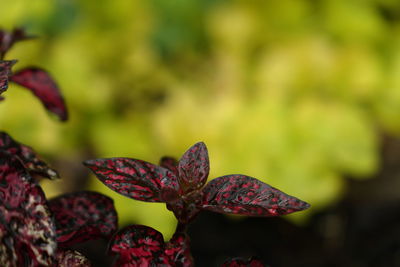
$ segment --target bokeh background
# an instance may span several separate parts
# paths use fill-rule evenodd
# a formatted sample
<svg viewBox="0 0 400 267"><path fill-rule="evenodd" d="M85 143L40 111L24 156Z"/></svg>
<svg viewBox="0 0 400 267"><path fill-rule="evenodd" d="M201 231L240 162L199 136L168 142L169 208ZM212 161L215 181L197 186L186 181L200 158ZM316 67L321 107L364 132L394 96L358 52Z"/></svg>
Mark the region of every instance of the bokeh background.
<svg viewBox="0 0 400 267"><path fill-rule="evenodd" d="M97 190L114 198L122 226L132 222L149 225L161 231L167 238L171 236L176 223L172 214L161 204L142 203L117 195L97 181L80 163L85 159L120 156L137 158L156 163L164 154L179 158L194 142L203 141L208 145L211 164L210 178L236 173L248 174L312 204L312 209L283 219L253 219L200 216L198 229L207 230L208 236L196 230L192 242L200 246L195 252L212 265L229 251L217 251L226 243L218 243L218 231L210 237L215 225L244 225L221 239L226 240L251 227L258 230L253 239L237 243L237 253L257 253L273 266L329 265L358 266L393 266L400 263L400 238L377 251L372 239L370 248L374 253L375 265L367 265L373 261L349 252L365 243L359 237L371 236L374 228L359 232L353 222L365 223L384 217L373 211L386 212L393 215L400 202L399 176L400 93L400 2L396 0L276 0L149 0L145 1L67 0L0 0L0 26L7 29L20 26L40 38L19 44L8 54L8 59L19 59L15 69L30 65L37 65L49 70L62 88L70 113L70 120L65 124L48 115L31 93L11 84L0 107L0 127L18 140L32 146L58 169L63 177L61 182L42 182L49 197L81 189ZM281 254L254 249L252 243L268 249L270 230L283 235L274 236L274 245L282 240ZM214 244L195 242L205 236ZM399 236L397 228L385 236ZM383 224L379 219L376 225L380 230ZM394 225L400 220L390 217Z"/></svg>

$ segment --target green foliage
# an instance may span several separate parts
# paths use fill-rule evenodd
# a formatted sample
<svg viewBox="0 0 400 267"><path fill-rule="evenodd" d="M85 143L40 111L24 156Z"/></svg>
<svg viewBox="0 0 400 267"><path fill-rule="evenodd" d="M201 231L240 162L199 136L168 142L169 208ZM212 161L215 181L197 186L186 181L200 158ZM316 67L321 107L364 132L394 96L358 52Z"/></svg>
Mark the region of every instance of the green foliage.
<svg viewBox="0 0 400 267"><path fill-rule="evenodd" d="M400 4L393 0L264 1L199 1L163 0L141 1L56 1L0 0L0 15L8 28L17 25L26 26L28 31L46 37L14 49L11 54L25 62L37 62L51 71L63 89L71 114L71 121L65 125L53 124L37 102L13 85L6 94L7 100L0 105L0 125L18 139L32 145L40 152L55 157L62 151L71 156L91 150L99 157L126 156L144 159L155 163L166 153L179 157L190 144L201 140L207 142L212 159L211 178L231 172L249 174L310 202L315 210L335 201L345 187L343 175L362 178L372 175L378 166L378 131L400 134L400 49ZM131 220L158 228L168 221L172 233L172 214L163 213L155 217L152 204L140 207L117 197L117 209L123 210L122 223ZM105 187L94 185L96 189L111 195Z"/></svg>

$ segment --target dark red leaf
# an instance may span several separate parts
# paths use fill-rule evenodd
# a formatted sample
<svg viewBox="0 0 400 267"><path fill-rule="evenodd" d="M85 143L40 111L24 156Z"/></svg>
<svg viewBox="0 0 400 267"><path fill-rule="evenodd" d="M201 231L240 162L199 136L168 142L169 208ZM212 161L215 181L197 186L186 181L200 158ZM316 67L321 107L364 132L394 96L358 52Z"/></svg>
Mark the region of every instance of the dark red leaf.
<svg viewBox="0 0 400 267"><path fill-rule="evenodd" d="M164 252L169 259L172 264L173 262L176 266L187 267L194 266L194 261L191 254L190 249L190 244L188 236L184 233L175 233L169 242L166 244Z"/></svg>
<svg viewBox="0 0 400 267"><path fill-rule="evenodd" d="M12 47L14 43L24 40L32 38L31 36L26 35L25 31L24 30L20 28L16 28L11 32L3 31L5 30L0 30L0 59L4 58L4 56L8 50Z"/></svg>
<svg viewBox="0 0 400 267"><path fill-rule="evenodd" d="M58 249L57 253L56 254L56 263L54 267L88 267L92 266L89 260L83 255L80 252L72 250L66 250Z"/></svg>
<svg viewBox="0 0 400 267"><path fill-rule="evenodd" d="M251 216L278 216L306 209L311 205L294 197L288 195L254 178L242 175L228 175L217 178L208 183L203 190L203 197L202 208L208 210L221 213L232 214L237 214Z"/></svg>
<svg viewBox="0 0 400 267"><path fill-rule="evenodd" d="M7 90L8 86L8 82L12 72L11 70L13 65L18 61L14 60L6 61L4 60L0 60L0 95L5 91Z"/></svg>
<svg viewBox="0 0 400 267"><path fill-rule="evenodd" d="M55 218L57 238L58 245L65 247L93 239L103 237L108 238L117 230L117 214L113 204L113 200L108 197L96 192L83 191L83 192L70 193L53 199L49 201L49 207Z"/></svg>
<svg viewBox="0 0 400 267"><path fill-rule="evenodd" d="M52 179L60 178L58 174L55 170L51 168L43 161L39 157L34 150L30 147L20 143L13 139L11 136L4 132L0 132L0 150L4 150L17 157L21 160L27 170L32 174L38 175Z"/></svg>
<svg viewBox="0 0 400 267"><path fill-rule="evenodd" d="M113 190L121 194L134 199L151 202L158 202L167 201L170 199L176 198L178 189L179 189L177 179L173 173L166 169L144 161L127 158L109 158L107 159L103 159L89 160L84 162L84 165L92 170L95 175L107 186Z"/></svg>
<svg viewBox="0 0 400 267"><path fill-rule="evenodd" d="M178 177L178 162L175 158L167 156L165 156L161 158L160 162L160 166L165 168L169 170L177 177Z"/></svg>
<svg viewBox="0 0 400 267"><path fill-rule="evenodd" d="M43 191L25 170L19 159L4 151L0 151L0 225L0 250L1 254L0 261L0 266L40 266L44 265L48 266L52 263L56 248L55 226L49 211Z"/></svg>
<svg viewBox="0 0 400 267"><path fill-rule="evenodd" d="M58 116L62 121L66 121L68 119L68 115L64 100L61 94L60 90L55 82L47 72L41 69L34 67L21 70L11 76L10 80L16 83L31 90L33 94L37 96L45 107L48 110L52 112Z"/></svg>
<svg viewBox="0 0 400 267"><path fill-rule="evenodd" d="M198 189L202 187L206 183L209 172L209 163L208 152L206 146L203 142L199 142L194 145L186 151L179 161L178 169L179 175L179 182L185 193L186 192Z"/></svg>
<svg viewBox="0 0 400 267"><path fill-rule="evenodd" d="M119 267L138 266L171 266L169 259L164 256L164 242L162 234L154 229L146 226L138 225L132 225L123 229L116 234L110 244L110 252L117 255L117 259L113 266Z"/></svg>
<svg viewBox="0 0 400 267"><path fill-rule="evenodd" d="M226 261L220 266L223 267L262 267L266 266L259 260L254 258L247 259L241 258L234 258Z"/></svg>

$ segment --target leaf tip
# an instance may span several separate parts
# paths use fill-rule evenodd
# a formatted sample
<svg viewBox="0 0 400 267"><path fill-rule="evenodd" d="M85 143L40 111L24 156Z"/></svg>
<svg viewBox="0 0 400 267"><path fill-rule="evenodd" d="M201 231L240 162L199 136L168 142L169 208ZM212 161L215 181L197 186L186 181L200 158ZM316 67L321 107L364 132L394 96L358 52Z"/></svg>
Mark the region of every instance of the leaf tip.
<svg viewBox="0 0 400 267"><path fill-rule="evenodd" d="M204 141L200 141L198 142L193 146L197 146L202 148L207 149L207 147Z"/></svg>
<svg viewBox="0 0 400 267"><path fill-rule="evenodd" d="M300 200L299 199L300 204L299 202L299 211L309 209L311 206L312 205L304 201Z"/></svg>
<svg viewBox="0 0 400 267"><path fill-rule="evenodd" d="M59 118L61 122L66 122L69 118L68 112L66 111L62 112L61 112L56 115L59 117Z"/></svg>
<svg viewBox="0 0 400 267"><path fill-rule="evenodd" d="M90 159L92 160L86 160L81 163L86 167L89 167L93 165L94 164L94 160Z"/></svg>
<svg viewBox="0 0 400 267"><path fill-rule="evenodd" d="M48 168L46 173L48 177L52 180L60 179L60 175L59 174L56 170Z"/></svg>

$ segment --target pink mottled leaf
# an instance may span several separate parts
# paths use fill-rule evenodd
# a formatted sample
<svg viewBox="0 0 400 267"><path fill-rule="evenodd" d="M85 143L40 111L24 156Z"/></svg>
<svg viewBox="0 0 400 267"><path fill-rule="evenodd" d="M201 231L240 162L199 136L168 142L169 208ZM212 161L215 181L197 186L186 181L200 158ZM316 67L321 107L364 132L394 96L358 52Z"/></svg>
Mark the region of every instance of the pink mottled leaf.
<svg viewBox="0 0 400 267"><path fill-rule="evenodd" d="M186 192L198 189L202 187L206 183L209 172L209 163L208 152L206 146L203 142L199 142L194 145L186 151L179 161L178 169L179 175L179 181L182 188Z"/></svg>
<svg viewBox="0 0 400 267"><path fill-rule="evenodd" d="M13 65L18 61L14 60L0 60L0 95L5 91L7 90L8 86L8 82L10 77L12 73L11 69Z"/></svg>
<svg viewBox="0 0 400 267"><path fill-rule="evenodd" d="M82 191L84 192L76 192L60 196L49 201L49 207L55 217L57 240L59 246L65 247L93 239L103 237L108 238L117 230L117 214L113 204L113 200L108 197L96 192Z"/></svg>
<svg viewBox="0 0 400 267"><path fill-rule="evenodd" d="M110 158L106 159L98 159L85 161L84 165L92 170L95 175L107 186L111 189L121 194L134 199L150 202L156 202L169 201L169 200L177 197L177 191L179 188L176 176L173 173L166 169L144 161L127 158Z"/></svg>
<svg viewBox="0 0 400 267"><path fill-rule="evenodd" d="M47 266L52 263L56 248L55 226L49 211L43 191L24 169L24 167L18 158L5 151L0 150L0 246L0 266Z"/></svg>
<svg viewBox="0 0 400 267"><path fill-rule="evenodd" d="M162 234L154 229L146 226L138 225L132 225L123 229L116 234L111 242L109 250L112 254L116 254L117 258L113 266L117 267L140 266L172 266L169 263L169 259L164 256L164 242Z"/></svg>
<svg viewBox="0 0 400 267"><path fill-rule="evenodd" d="M16 28L11 32L0 30L0 59L4 58L4 56L8 50L12 47L14 43L24 40L28 39L33 38L32 36L28 36L23 29L19 28Z"/></svg>
<svg viewBox="0 0 400 267"><path fill-rule="evenodd" d="M178 171L177 166L178 168L178 162L175 158L167 156L165 156L161 158L160 162L160 166L165 168L169 170L177 177L179 176Z"/></svg>
<svg viewBox="0 0 400 267"><path fill-rule="evenodd" d="M175 266L187 267L194 266L194 261L190 251L190 244L188 236L184 233L179 233L179 232L174 234L170 241L166 243L165 247L164 252L169 259L170 262L175 264Z"/></svg>
<svg viewBox="0 0 400 267"><path fill-rule="evenodd" d="M226 261L220 266L223 267L262 267L266 266L259 260L254 258L247 259L241 258L234 258Z"/></svg>
<svg viewBox="0 0 400 267"><path fill-rule="evenodd" d="M9 135L5 132L0 132L0 150L4 150L17 157L21 160L27 170L33 175L39 175L47 178L54 179L59 178L57 171L49 167L48 164L41 160L34 150L30 147L20 143L15 140Z"/></svg>
<svg viewBox="0 0 400 267"><path fill-rule="evenodd" d="M237 214L251 216L279 216L306 209L311 205L294 197L288 195L254 178L242 175L228 175L217 178L208 183L203 190L203 200L201 206L203 209L221 213L232 214Z"/></svg>
<svg viewBox="0 0 400 267"><path fill-rule="evenodd" d="M37 96L45 107L46 109L55 114L63 121L65 121L68 119L68 115L64 100L58 87L56 83L47 72L41 69L35 67L31 67L19 71L10 77L11 81L16 83L31 90L33 94Z"/></svg>
<svg viewBox="0 0 400 267"><path fill-rule="evenodd" d="M66 250L58 249L58 250L56 254L56 263L53 267L88 267L92 266L89 260L83 255L79 252L74 250Z"/></svg>

